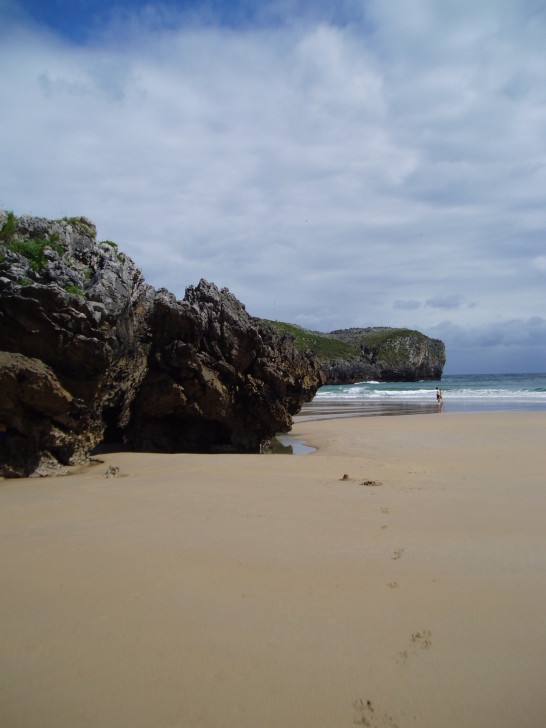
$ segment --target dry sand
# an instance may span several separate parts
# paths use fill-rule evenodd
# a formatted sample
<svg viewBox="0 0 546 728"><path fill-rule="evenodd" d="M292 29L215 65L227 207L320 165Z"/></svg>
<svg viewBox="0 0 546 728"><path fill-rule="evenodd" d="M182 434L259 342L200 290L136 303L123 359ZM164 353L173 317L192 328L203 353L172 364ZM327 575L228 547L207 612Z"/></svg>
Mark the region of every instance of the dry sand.
<svg viewBox="0 0 546 728"><path fill-rule="evenodd" d="M359 725L392 728L543 728L546 724L546 414L513 412L368 418L296 423L293 433L320 448L314 455L232 456L109 454L104 463L61 479L0 481L0 724L5 728L84 726L119 727L341 728ZM119 466L119 478L104 478L107 465Z"/></svg>

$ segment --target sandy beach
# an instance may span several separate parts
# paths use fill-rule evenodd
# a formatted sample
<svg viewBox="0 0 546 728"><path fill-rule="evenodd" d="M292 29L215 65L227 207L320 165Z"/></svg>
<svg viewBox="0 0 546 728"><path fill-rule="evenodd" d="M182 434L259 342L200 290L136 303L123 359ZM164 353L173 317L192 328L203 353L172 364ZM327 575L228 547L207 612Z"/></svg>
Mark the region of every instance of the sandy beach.
<svg viewBox="0 0 546 728"><path fill-rule="evenodd" d="M297 422L292 434L319 449L311 455L162 455L115 453L101 456L102 462L63 478L0 481L0 723L4 728L119 727L341 728L359 725L381 728L543 728L546 724L546 416L545 412L418 415ZM118 477L104 477L109 465L119 469Z"/></svg>

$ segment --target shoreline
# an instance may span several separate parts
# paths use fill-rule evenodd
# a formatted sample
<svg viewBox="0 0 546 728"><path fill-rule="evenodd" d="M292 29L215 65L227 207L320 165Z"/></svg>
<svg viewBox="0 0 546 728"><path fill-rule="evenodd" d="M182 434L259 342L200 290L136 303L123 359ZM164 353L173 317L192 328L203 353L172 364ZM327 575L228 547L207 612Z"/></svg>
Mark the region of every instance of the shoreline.
<svg viewBox="0 0 546 728"><path fill-rule="evenodd" d="M441 406L434 402L427 403L419 402L362 400L353 402L345 400L312 401L303 405L299 413L293 417L295 422L353 417L373 417L436 414L473 413L546 412L546 405L542 403L517 402L509 403L502 401L489 401L469 402L451 401L445 397Z"/></svg>
<svg viewBox="0 0 546 728"><path fill-rule="evenodd" d="M539 728L544 718L546 571L546 509L543 444L546 436L546 416L539 412L477 412L444 416L363 417L295 422L292 434L318 450L305 458L228 455L105 453L93 467L61 478L5 480L0 483L0 531L3 659L0 665L0 723L7 728L70 725L143 727L155 725L256 728L376 725L380 728L458 728L462 725ZM119 467L118 478L104 477L108 466Z"/></svg>
<svg viewBox="0 0 546 728"><path fill-rule="evenodd" d="M320 401L314 400L303 405L299 413L293 417L294 422L308 421L354 417L366 417L397 416L421 414L438 414L441 410L436 403L419 403L363 401L352 402L344 401Z"/></svg>

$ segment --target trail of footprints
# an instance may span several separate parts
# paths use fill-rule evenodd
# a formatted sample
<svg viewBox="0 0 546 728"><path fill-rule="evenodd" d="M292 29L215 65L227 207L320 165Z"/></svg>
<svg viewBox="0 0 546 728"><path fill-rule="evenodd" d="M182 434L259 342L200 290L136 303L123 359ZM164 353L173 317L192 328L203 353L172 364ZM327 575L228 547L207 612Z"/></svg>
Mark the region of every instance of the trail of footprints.
<svg viewBox="0 0 546 728"><path fill-rule="evenodd" d="M399 724L392 715L373 704L372 700L359 698L353 701L353 724L375 728L400 728ZM424 629L412 633L407 648L398 653L395 664L404 665L412 657L416 656L421 652L429 649L432 643L432 635L430 630ZM381 481L369 480L362 480L359 485L370 487L382 486ZM400 548L393 551L390 560L400 560L404 553L404 549ZM391 589L399 589L399 584L395 581L387 582L387 587ZM390 513L389 507L381 507L380 512L386 516ZM351 481L352 479L347 473L340 478L341 481ZM388 526L384 524L380 527L385 530Z"/></svg>
<svg viewBox="0 0 546 728"><path fill-rule="evenodd" d="M394 717L387 712L380 709L370 700L365 700L358 698L353 703L354 714L353 721L354 725L366 726L370 728L400 728ZM421 652L430 649L432 642L432 632L426 628L413 633L406 648L398 653L396 664L405 664L411 657L416 656ZM398 548L391 554L391 560L400 560L404 553L404 548ZM387 582L387 587L391 589L399 589L399 584L395 581ZM374 481L363 481L361 485L381 485L381 483ZM387 507L380 507L381 514L388 515L391 510ZM348 480L349 476L345 474L341 480ZM382 530L388 525L381 525Z"/></svg>
<svg viewBox="0 0 546 728"><path fill-rule="evenodd" d="M365 701L360 697L353 702L354 715L353 716L353 725L367 726L369 728L402 728L396 720L390 713L379 708L369 699ZM426 628L412 633L408 647L398 654L400 659L396 659L396 664L405 664L410 657L418 655L421 651L429 649L432 643L432 632Z"/></svg>

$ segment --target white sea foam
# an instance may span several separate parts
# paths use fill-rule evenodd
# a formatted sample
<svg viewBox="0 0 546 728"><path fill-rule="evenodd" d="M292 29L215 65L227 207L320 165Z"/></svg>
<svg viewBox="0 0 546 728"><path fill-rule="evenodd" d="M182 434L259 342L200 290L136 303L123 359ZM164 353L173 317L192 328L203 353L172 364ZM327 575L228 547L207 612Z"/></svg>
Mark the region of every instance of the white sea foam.
<svg viewBox="0 0 546 728"><path fill-rule="evenodd" d="M510 407L520 405L524 408L539 409L546 409L546 373L536 375L498 375L446 376L439 382L361 382L351 385L326 386L319 389L314 400L314 404L363 404L376 402L418 404L436 403L436 385L442 387L444 405L474 406L478 409L487 409L491 407L499 407L505 404Z"/></svg>

